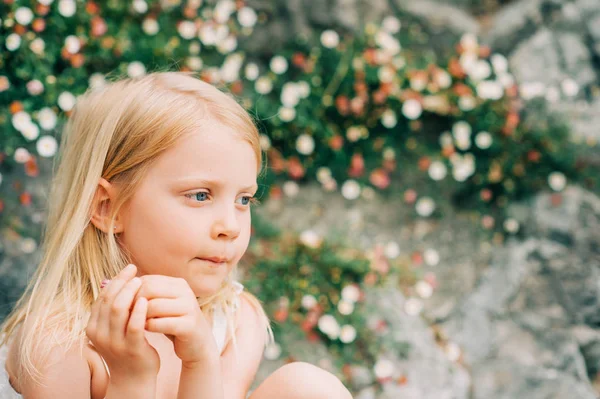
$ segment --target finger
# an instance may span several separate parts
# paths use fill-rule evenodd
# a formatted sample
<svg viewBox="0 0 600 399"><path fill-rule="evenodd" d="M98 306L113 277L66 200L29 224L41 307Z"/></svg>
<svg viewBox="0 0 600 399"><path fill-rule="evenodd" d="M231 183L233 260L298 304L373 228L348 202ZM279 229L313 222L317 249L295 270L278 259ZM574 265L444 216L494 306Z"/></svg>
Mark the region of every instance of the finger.
<svg viewBox="0 0 600 399"><path fill-rule="evenodd" d="M126 336L125 338L128 344L128 345L137 346L141 344L145 338L144 334L146 317L147 307L148 302L145 297L140 297L135 303L130 317L127 325Z"/></svg>
<svg viewBox="0 0 600 399"><path fill-rule="evenodd" d="M164 317L160 318L147 319L146 322L145 329L149 331L171 335L176 336L181 334L183 328L182 323L184 322L184 318L180 317Z"/></svg>
<svg viewBox="0 0 600 399"><path fill-rule="evenodd" d="M93 342L95 339L99 314L99 311L102 299L101 298L102 292L102 288L99 295L92 304L90 310L90 314L86 328L86 334L91 341Z"/></svg>
<svg viewBox="0 0 600 399"><path fill-rule="evenodd" d="M135 277L127 282L115 298L111 306L110 320L109 322L111 342L123 341L125 338L127 323L128 319L129 319L131 306L135 295L141 285L141 281L139 277Z"/></svg>
<svg viewBox="0 0 600 399"><path fill-rule="evenodd" d="M181 316L189 313L189 308L188 310L185 303L178 299L162 298L155 298L148 301L148 308L146 317L147 319L161 317Z"/></svg>
<svg viewBox="0 0 600 399"><path fill-rule="evenodd" d="M97 325L97 339L102 340L106 340L110 339L110 317L112 305L116 296L130 279L134 279L137 269L134 265L129 265L121 271L103 290L107 290L101 294L101 297L99 313Z"/></svg>
<svg viewBox="0 0 600 399"><path fill-rule="evenodd" d="M146 297L149 300L156 298L179 298L186 288L186 286L191 290L185 279L168 276L158 275L145 275L140 277L143 283L142 288L136 296L135 300L142 296Z"/></svg>

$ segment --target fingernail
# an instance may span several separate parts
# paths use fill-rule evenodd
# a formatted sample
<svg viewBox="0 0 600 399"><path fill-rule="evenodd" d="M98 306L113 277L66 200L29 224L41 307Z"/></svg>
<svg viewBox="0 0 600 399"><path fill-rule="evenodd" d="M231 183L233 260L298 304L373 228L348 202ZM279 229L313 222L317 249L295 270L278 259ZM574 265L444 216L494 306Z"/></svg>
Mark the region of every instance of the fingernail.
<svg viewBox="0 0 600 399"><path fill-rule="evenodd" d="M105 279L101 282L101 289L105 287L110 281L111 280Z"/></svg>
<svg viewBox="0 0 600 399"><path fill-rule="evenodd" d="M132 264L128 264L125 269L128 272L133 270L135 266Z"/></svg>

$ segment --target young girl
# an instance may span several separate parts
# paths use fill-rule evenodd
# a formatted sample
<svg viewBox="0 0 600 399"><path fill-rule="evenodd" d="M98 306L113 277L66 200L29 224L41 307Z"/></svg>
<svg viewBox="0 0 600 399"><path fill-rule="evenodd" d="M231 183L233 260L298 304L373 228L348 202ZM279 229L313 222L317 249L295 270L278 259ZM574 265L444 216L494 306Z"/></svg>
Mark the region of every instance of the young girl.
<svg viewBox="0 0 600 399"><path fill-rule="evenodd" d="M258 300L235 281L236 268L250 241L250 205L254 200L262 164L258 132L247 112L231 97L187 73L164 72L114 82L80 96L63 134L59 164L49 200L49 212L39 267L16 306L0 328L0 346L5 354L0 371L10 383L0 387L0 397L47 398L170 398L245 399L263 356L264 345L273 339L269 321ZM304 362L289 363L273 373L251 394L250 399L351 398L349 392L334 375Z"/></svg>

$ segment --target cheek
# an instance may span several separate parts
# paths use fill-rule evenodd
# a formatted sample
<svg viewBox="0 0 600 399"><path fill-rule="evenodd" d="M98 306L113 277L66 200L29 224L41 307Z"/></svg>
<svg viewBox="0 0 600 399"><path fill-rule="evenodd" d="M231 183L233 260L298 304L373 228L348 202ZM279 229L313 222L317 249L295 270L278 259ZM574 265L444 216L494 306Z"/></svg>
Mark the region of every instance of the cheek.
<svg viewBox="0 0 600 399"><path fill-rule="evenodd" d="M149 271L163 265L174 266L190 260L197 255L200 237L206 236L206 228L203 223L197 222L201 215L192 213L197 210L187 210L183 205L166 201L138 201L132 203L132 209L125 224L125 231L122 235L122 243L131 254L134 261L139 263L139 266Z"/></svg>

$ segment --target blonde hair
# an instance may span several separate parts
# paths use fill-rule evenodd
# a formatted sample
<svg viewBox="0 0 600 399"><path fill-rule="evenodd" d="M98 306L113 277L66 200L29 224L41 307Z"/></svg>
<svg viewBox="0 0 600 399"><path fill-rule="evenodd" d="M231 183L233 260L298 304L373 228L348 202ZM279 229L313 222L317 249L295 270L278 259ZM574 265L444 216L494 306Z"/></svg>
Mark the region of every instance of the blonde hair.
<svg viewBox="0 0 600 399"><path fill-rule="evenodd" d="M17 327L24 323L17 355L20 361L18 380L23 372L35 378L40 375L34 359L44 359L54 345L69 347L78 341L83 352L85 333L91 305L99 295L101 280L115 276L130 261L113 234L114 219L119 210L130 198L154 160L186 133L199 126L203 119L212 118L230 127L252 146L256 154L259 173L262 169L262 157L257 128L248 114L232 97L189 73L179 72L154 72L139 78L120 79L80 96L63 132L59 157L59 165L53 180L49 200L48 218L42 242L42 258L35 273L12 311L0 328L0 346L6 344ZM111 223L106 234L90 223L92 204L100 177L112 182L126 183L112 208ZM236 352L234 306L237 294L229 277L213 296L199 299L199 305L204 313L212 314L214 305L223 307ZM268 333L267 345L273 338L270 322L259 300L244 290L241 295L249 301L258 313ZM40 345L50 335L52 345Z"/></svg>

